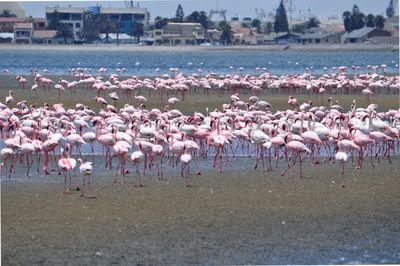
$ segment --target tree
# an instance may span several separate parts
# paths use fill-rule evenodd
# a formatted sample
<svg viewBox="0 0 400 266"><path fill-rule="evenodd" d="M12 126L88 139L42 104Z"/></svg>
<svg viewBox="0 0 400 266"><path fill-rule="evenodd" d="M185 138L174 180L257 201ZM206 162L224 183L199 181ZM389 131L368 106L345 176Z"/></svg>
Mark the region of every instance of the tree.
<svg viewBox="0 0 400 266"><path fill-rule="evenodd" d="M220 21L218 27L219 25L220 30L222 31L221 36L221 41L223 45L230 45L232 42L233 34L231 30L231 26L225 21Z"/></svg>
<svg viewBox="0 0 400 266"><path fill-rule="evenodd" d="M244 22L242 22L241 25L241 27L246 28L250 28L250 25L248 23Z"/></svg>
<svg viewBox="0 0 400 266"><path fill-rule="evenodd" d="M266 24L265 22L264 31L265 33L269 35L270 34L272 33L273 27L273 23L271 22L267 22Z"/></svg>
<svg viewBox="0 0 400 266"><path fill-rule="evenodd" d="M105 33L106 35L106 43L109 43L109 34L114 32L116 31L116 27L115 23L107 18L107 16L101 15L100 14L99 21L99 27L100 33Z"/></svg>
<svg viewBox="0 0 400 266"><path fill-rule="evenodd" d="M350 17L351 13L349 11L345 11L342 16L344 27L346 32L350 32L352 31L352 27Z"/></svg>
<svg viewBox="0 0 400 266"><path fill-rule="evenodd" d="M357 5L354 5L350 17L350 21L352 30L360 29L364 27L365 25L365 20L364 22L365 16L362 12L361 13Z"/></svg>
<svg viewBox="0 0 400 266"><path fill-rule="evenodd" d="M210 21L208 20L207 13L204 11L199 11L201 12L195 11L190 14L190 15L185 18L185 21L190 22L200 23L205 29L206 31L209 27L209 25Z"/></svg>
<svg viewBox="0 0 400 266"><path fill-rule="evenodd" d="M369 27L375 27L375 23L374 20L375 18L373 14L368 14L366 18L366 26Z"/></svg>
<svg viewBox="0 0 400 266"><path fill-rule="evenodd" d="M314 15L313 17L309 17L311 18L305 23L307 23L306 26L307 29L319 27L320 23L320 22Z"/></svg>
<svg viewBox="0 0 400 266"><path fill-rule="evenodd" d="M257 29L257 33L261 33L261 21L258 19L253 19L251 23L251 27L253 27Z"/></svg>
<svg viewBox="0 0 400 266"><path fill-rule="evenodd" d="M50 30L57 30L58 26L59 28L60 23L58 19L58 13L59 12L55 11L51 14L51 18L48 24L47 29Z"/></svg>
<svg viewBox="0 0 400 266"><path fill-rule="evenodd" d="M83 25L82 29L79 34L79 37L86 41L86 42L91 43L99 39L100 27L100 21L99 17L88 11L85 11L83 15Z"/></svg>
<svg viewBox="0 0 400 266"><path fill-rule="evenodd" d="M17 17L17 15L16 15L10 12L12 11L8 9L3 9L2 14L1 12L0 17Z"/></svg>
<svg viewBox="0 0 400 266"><path fill-rule="evenodd" d="M128 35L133 36L137 38L137 42L140 43L140 37L144 35L144 25L141 23L137 23L133 24L128 33Z"/></svg>
<svg viewBox="0 0 400 266"><path fill-rule="evenodd" d="M158 17L155 18L155 29L160 29L170 22L170 19L166 18L162 18L158 16Z"/></svg>
<svg viewBox="0 0 400 266"><path fill-rule="evenodd" d="M182 6L179 4L176 11L175 20L177 22L183 22L184 18L184 12Z"/></svg>
<svg viewBox="0 0 400 266"><path fill-rule="evenodd" d="M31 16L29 16L24 20L28 23L33 23L34 22L34 18Z"/></svg>
<svg viewBox="0 0 400 266"><path fill-rule="evenodd" d="M57 28L57 36L64 39L64 44L66 44L68 39L74 38L73 37L73 33L72 29L70 25L64 23L60 23L58 27Z"/></svg>
<svg viewBox="0 0 400 266"><path fill-rule="evenodd" d="M377 15L374 20L375 27L380 28L378 29L383 29L384 27L385 20L383 16L381 15Z"/></svg>
<svg viewBox="0 0 400 266"><path fill-rule="evenodd" d="M275 21L274 26L274 30L276 33L281 32L289 32L289 28L286 11L282 0L281 0L280 4L277 10L276 11Z"/></svg>
<svg viewBox="0 0 400 266"><path fill-rule="evenodd" d="M299 33L304 33L306 29L306 22L302 23L301 23L293 25L291 30L294 32Z"/></svg>

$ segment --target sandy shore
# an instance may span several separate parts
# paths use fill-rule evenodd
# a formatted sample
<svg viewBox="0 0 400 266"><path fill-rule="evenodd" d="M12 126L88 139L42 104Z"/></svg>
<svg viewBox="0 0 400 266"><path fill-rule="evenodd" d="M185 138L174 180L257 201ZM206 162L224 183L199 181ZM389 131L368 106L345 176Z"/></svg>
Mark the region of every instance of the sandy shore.
<svg viewBox="0 0 400 266"><path fill-rule="evenodd" d="M184 187L184 181L174 173L168 173L165 180L159 181L153 176L145 176L145 188L133 188L134 177L130 174L126 185L112 183L113 172L97 172L93 178L93 191L97 199L80 198L78 191L66 197L62 196L62 177L52 174L44 184L44 177L33 177L29 180L22 179L22 172L18 172L14 181L1 181L2 219L2 265L110 265L114 264L129 265L170 265L261 264L297 264L400 263L400 181L398 177L398 168L400 160L396 158L391 165L385 160L374 168L365 162L365 168L357 171L347 163L346 170L346 187L342 189L338 165L326 163L316 166L306 165L303 179L298 178L298 168L294 167L282 178L279 170L266 173L248 168L255 161L230 163L224 174L217 174L216 169L209 169L200 176L194 176L192 189ZM208 164L204 164L203 169L209 168Z"/></svg>
<svg viewBox="0 0 400 266"><path fill-rule="evenodd" d="M258 45L250 46L252 45L234 46L143 46L123 44L119 45L93 45L89 44L81 45L20 45L0 44L0 49L13 50L51 51L119 51L123 50L124 51L141 52L145 51L152 52L185 52L208 51L311 51L330 51L334 52L336 51L340 52L345 51L398 51L400 47L387 44L376 44L370 45L370 44L322 45Z"/></svg>

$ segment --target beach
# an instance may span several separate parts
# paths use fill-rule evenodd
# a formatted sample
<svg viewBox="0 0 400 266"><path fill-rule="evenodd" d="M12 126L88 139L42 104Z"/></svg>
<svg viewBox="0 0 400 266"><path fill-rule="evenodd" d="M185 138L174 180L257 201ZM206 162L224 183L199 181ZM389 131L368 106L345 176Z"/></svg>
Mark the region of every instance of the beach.
<svg viewBox="0 0 400 266"><path fill-rule="evenodd" d="M363 264L400 263L400 212L400 189L398 170L399 159L395 158L392 165L383 159L374 169L367 161L361 170L356 170L348 161L345 171L346 187L342 187L339 165L326 162L313 166L307 161L304 168L304 178L300 180L298 165L281 178L279 170L264 172L239 166L254 163L254 159L241 159L237 162L229 162L222 175L207 164L201 166L203 174L199 176L192 175L194 187L187 188L177 172L166 173L166 180L159 180L152 174L143 178L145 186L141 188L134 188L134 175L129 173L126 184L112 184L114 171L102 171L94 174L92 183L95 199L81 198L79 190L63 197L62 190L63 177L53 173L48 178L33 176L30 180L18 176L10 181L2 180L2 264L7 265L170 265L261 264ZM74 178L75 185L80 186L81 176Z"/></svg>
<svg viewBox="0 0 400 266"><path fill-rule="evenodd" d="M20 50L43 51L105 51L109 52L116 51L139 52L185 52L208 51L230 51L234 52L247 51L311 51L309 52L324 51L340 52L347 51L398 51L399 47L391 44L368 44L358 43L356 44L349 44L311 45L313 44L305 45L292 44L284 45L278 45L274 44L270 45L248 45L226 46L219 45L215 46L154 46L121 44L117 46L116 44L95 44L73 45L28 45L20 44L16 45L6 44L0 44L0 48L8 50Z"/></svg>

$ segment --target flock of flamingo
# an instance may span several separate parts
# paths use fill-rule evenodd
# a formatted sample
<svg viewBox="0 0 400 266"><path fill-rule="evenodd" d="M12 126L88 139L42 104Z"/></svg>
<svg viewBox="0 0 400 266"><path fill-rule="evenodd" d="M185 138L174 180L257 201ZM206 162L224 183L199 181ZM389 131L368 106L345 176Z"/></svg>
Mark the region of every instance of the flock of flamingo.
<svg viewBox="0 0 400 266"><path fill-rule="evenodd" d="M193 162L197 174L201 174L197 161L212 155L212 164L221 174L224 165L241 157L255 157L254 168L261 168L263 172L282 168L282 176L298 162L302 179L304 161L308 156L310 164L330 163L339 162L344 187L344 164L350 157L355 169L361 168L365 158L369 158L372 168L384 158L391 164L391 157L399 153L400 110L378 111L378 106L370 102L373 94L399 94L400 78L377 73L377 69L368 69L369 73L358 73L358 68L353 68L353 76L348 75L346 67L339 67L318 77L313 76L309 71L301 75L275 76L265 72L258 76L244 75L216 75L210 72L206 75L194 74L186 77L175 69L175 75L164 74L153 79L132 77L124 79L116 74L111 74L106 81L104 77L106 69L99 70L99 76L92 75L87 69L69 69L72 81L61 78L57 81L36 72L31 75L34 81L31 91L36 94L40 91L57 91L61 102L66 90L86 89L95 92L93 103L99 105L100 110L96 112L90 107L80 103L68 109L61 103L36 107L23 100L16 103L11 89L4 103L0 103L0 133L4 148L0 152L2 172L5 167L9 180L14 172L17 164L26 167L26 176L31 177L30 170L36 159L38 175L43 168L43 175L49 175L52 170L64 175L64 195L69 194L71 189L71 173L78 165L83 177L82 197L93 197L90 191L90 178L94 164L85 160L94 160L95 150L101 148L104 159L104 167L97 164L96 168L112 169L113 162L118 159L114 182L120 177L124 183L132 165L136 177L135 186L143 186L141 175L154 171L160 180L164 178L163 167L175 167L181 163L181 175L189 188L192 184L189 165ZM205 95L229 93L231 101L224 104L220 110L184 114L176 108L190 90L204 91ZM355 100L349 108L341 106L330 98L324 103L323 94L363 94L366 98L365 108L358 107ZM271 93L289 94L287 110L272 112L270 103L260 98L260 92L265 90ZM150 95L158 95L166 104L164 109L146 109L147 98L141 94L145 91ZM299 93L309 94L309 101L300 104L294 96ZM28 80L19 74L16 78L21 89L25 89ZM312 106L311 95L320 97L321 106ZM81 149L87 146L92 153L83 156ZM128 103L118 109L118 104L123 96Z"/></svg>

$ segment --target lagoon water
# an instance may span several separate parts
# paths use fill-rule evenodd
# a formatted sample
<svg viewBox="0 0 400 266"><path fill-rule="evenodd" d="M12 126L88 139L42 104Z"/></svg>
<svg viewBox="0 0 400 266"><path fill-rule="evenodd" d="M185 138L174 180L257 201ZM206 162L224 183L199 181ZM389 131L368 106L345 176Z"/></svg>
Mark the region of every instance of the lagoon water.
<svg viewBox="0 0 400 266"><path fill-rule="evenodd" d="M386 64L388 73L398 73L399 52L383 51L262 51L247 50L243 51L217 50L179 51L179 47L175 52L169 51L109 51L105 53L101 51L70 50L64 51L45 51L41 50L35 51L22 49L18 50L5 48L0 50L0 68L8 69L13 74L30 74L30 68L37 69L40 73L46 68L48 73L57 75L68 74L68 69L79 68L86 68L97 70L102 67L109 69L107 74L116 73L117 68L126 68L126 75L147 76L151 77L160 75L154 69L159 68L161 73L168 73L171 68L178 68L181 73L188 74L197 73L200 68L203 73L211 71L217 74L240 73L239 68L243 68L242 72L248 74L257 74L256 68L267 68L270 73L279 75L304 73L305 69L312 67L314 74L321 74L324 67L330 68L341 66L360 66L360 72L367 72L366 66Z"/></svg>

